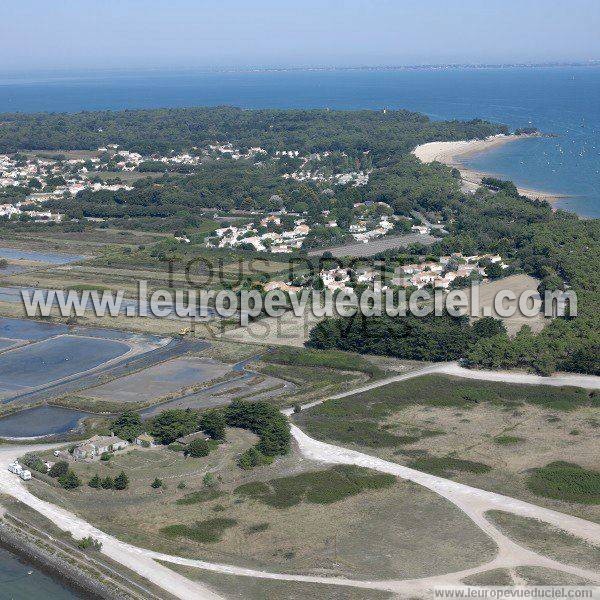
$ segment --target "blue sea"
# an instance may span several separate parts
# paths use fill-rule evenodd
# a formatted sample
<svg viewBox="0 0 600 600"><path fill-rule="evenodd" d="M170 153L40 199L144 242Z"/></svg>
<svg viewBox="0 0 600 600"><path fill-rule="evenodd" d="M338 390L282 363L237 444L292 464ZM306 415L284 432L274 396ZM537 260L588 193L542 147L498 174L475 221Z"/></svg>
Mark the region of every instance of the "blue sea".
<svg viewBox="0 0 600 600"><path fill-rule="evenodd" d="M600 66L485 69L407 70L307 70L238 72L160 71L41 74L0 75L0 112L67 112L108 109L205 106L226 104L249 108L305 108L322 107L352 109L405 108L425 113L434 119L469 119L478 117L506 124L513 128L532 125L559 137L523 140L468 159L466 165L512 179L519 185L569 195L558 206L585 216L600 217Z"/></svg>
<svg viewBox="0 0 600 600"><path fill-rule="evenodd" d="M63 584L0 547L0 600L38 600L42 598L46 600L75 600L82 597L76 594Z"/></svg>

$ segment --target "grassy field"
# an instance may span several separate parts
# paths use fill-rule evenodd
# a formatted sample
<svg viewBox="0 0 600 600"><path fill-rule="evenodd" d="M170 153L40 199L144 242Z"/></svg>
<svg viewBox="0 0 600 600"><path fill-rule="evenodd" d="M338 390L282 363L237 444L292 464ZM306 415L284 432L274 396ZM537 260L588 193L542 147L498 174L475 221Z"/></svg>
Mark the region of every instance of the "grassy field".
<svg viewBox="0 0 600 600"><path fill-rule="evenodd" d="M358 449L424 471L456 479L466 483L518 497L594 520L600 520L597 498L597 446L600 435L600 409L597 395L582 389L500 384L492 382L480 382L446 376L428 375L336 400L331 400L295 415L294 420L312 436ZM546 466L555 461L567 461L582 467L551 469Z"/></svg>
<svg viewBox="0 0 600 600"><path fill-rule="evenodd" d="M462 580L462 583L472 586L510 586L514 585L514 581L510 571L507 569L494 569L492 570L486 571L473 575Z"/></svg>
<svg viewBox="0 0 600 600"><path fill-rule="evenodd" d="M598 571L600 567L600 546L594 546L583 540L543 522L501 511L490 511L485 514L503 533L521 545L555 560L584 568Z"/></svg>
<svg viewBox="0 0 600 600"><path fill-rule="evenodd" d="M201 352L201 356L212 358L227 363L235 363L252 358L262 353L266 352L269 348L256 345L250 345L219 340L214 340L208 347Z"/></svg>
<svg viewBox="0 0 600 600"><path fill-rule="evenodd" d="M348 467L327 467L307 460L293 453L270 465L243 472L236 464L236 458L257 439L246 431L228 430L228 443L220 445L207 457L194 460L164 449L137 449L118 453L106 464L76 463L75 468L86 483L95 474L117 476L123 469L130 476L131 486L127 491L97 490L85 485L74 491L66 491L39 481L30 482L28 486L35 494L74 511L104 530L135 544L173 554L270 570L300 573L328 574L368 578L416 577L475 565L493 556L496 547L468 518L447 501L417 485L374 472ZM167 487L153 490L150 484L157 476ZM210 471L215 485L205 486L204 475Z"/></svg>
<svg viewBox="0 0 600 600"><path fill-rule="evenodd" d="M515 409L523 405L533 405L566 411L596 403L585 391L575 388L541 388L534 386L505 385L488 382L473 382L445 376L429 375L402 382L395 383L367 392L337 400L333 400L313 408L297 417L298 421L314 434L335 441L371 447L398 446L416 442L422 438L443 434L444 430L413 427L407 434L398 435L394 433L392 423L386 423L386 419L411 407L420 406L426 409L458 409L470 411L482 404L502 409L507 407ZM506 441L506 437L500 437L501 443Z"/></svg>
<svg viewBox="0 0 600 600"><path fill-rule="evenodd" d="M518 274L509 276L485 283L479 286L480 304L480 310L487 306L491 311L491 316L499 318L497 313L494 308L494 299L498 293L503 290L509 290L513 291L518 299L525 292L531 290L536 290L539 283L539 280L524 274ZM502 319L510 335L516 334L523 325L529 326L536 332L541 330L549 321L539 314L532 317L524 317L519 310L516 310L513 316ZM505 303L510 308L517 306L517 301L510 300ZM469 301L468 315L471 313Z"/></svg>
<svg viewBox="0 0 600 600"><path fill-rule="evenodd" d="M385 592L333 585L322 585L318 584L260 579L223 574L166 563L164 565L189 578L206 584L216 592L231 600L391 600L394 595Z"/></svg>
<svg viewBox="0 0 600 600"><path fill-rule="evenodd" d="M547 586L562 586L589 585L593 583L577 576L553 570L540 567L520 567L511 570L505 569L496 569L484 572L465 578L462 583L473 586L512 586L516 585ZM514 572L516 579L512 576Z"/></svg>
<svg viewBox="0 0 600 600"><path fill-rule="evenodd" d="M368 377L364 373L356 372L351 372L307 366L266 363L262 362L252 366L262 374L292 382L296 387L295 392L285 397L285 405L289 406L322 398L335 393L340 392L367 381Z"/></svg>
<svg viewBox="0 0 600 600"><path fill-rule="evenodd" d="M286 348L280 347L274 349L268 354L263 357L263 361L275 364L326 369L331 369L352 372L364 373L371 378L381 377L385 374L380 368L361 355L334 350L315 350L303 348Z"/></svg>
<svg viewBox="0 0 600 600"><path fill-rule="evenodd" d="M27 250L50 251L54 250L74 254L94 254L110 244L128 246L135 244L144 244L155 243L164 237L163 233L148 232L136 230L126 230L110 228L101 228L87 229L82 232L66 232L59 228L51 226L38 230L34 236L27 232L20 231L10 232L3 229L2 236L2 245Z"/></svg>
<svg viewBox="0 0 600 600"><path fill-rule="evenodd" d="M375 358L334 350L325 351L302 348L284 347L273 347L261 356L261 361L253 366L262 373L292 382L298 387L296 393L285 398L287 404L304 403L346 390L368 381L381 378L392 372L405 372L415 368L415 363L395 360L392 365L385 361L379 361Z"/></svg>
<svg viewBox="0 0 600 600"><path fill-rule="evenodd" d="M530 585L548 585L552 586L575 585L589 585L594 583L574 575L540 567L520 567L515 570L517 575Z"/></svg>
<svg viewBox="0 0 600 600"><path fill-rule="evenodd" d="M367 490L381 489L393 486L397 480L394 476L385 474L371 473L367 469L346 465L341 465L320 471L314 471L267 481L244 484L235 489L234 493L240 496L259 501L274 508L289 508L304 502L315 504L329 504L334 503Z"/></svg>

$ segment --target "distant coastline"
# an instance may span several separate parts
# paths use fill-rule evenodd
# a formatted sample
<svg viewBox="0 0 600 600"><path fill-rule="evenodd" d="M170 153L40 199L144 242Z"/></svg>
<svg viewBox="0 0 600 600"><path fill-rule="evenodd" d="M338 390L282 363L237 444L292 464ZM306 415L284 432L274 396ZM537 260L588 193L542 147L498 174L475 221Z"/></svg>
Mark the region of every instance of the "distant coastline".
<svg viewBox="0 0 600 600"><path fill-rule="evenodd" d="M174 67L158 66L159 67L139 66L140 65L100 67L90 69L59 67L50 68L8 69L0 70L0 76L23 78L24 74L28 77L34 75L49 77L54 76L71 78L87 75L129 74L133 73L142 74L160 73L166 70L177 73L195 72L216 73L237 73L300 72L365 71L408 71L431 70L539 69L580 67L600 67L600 59L591 59L587 61L560 61L520 63L433 63L411 64L349 65L254 65L225 65L221 66L201 65L182 65Z"/></svg>
<svg viewBox="0 0 600 600"><path fill-rule="evenodd" d="M499 176L498 174L478 171L466 167L461 161L469 156L490 150L508 143L525 139L532 136L524 135L506 135L501 134L481 140L474 140L439 142L430 142L416 147L412 153L425 164L437 161L459 170L463 184L463 191L474 192L481 184L482 177ZM531 188L517 187L519 193L525 196L546 201L551 204L569 196Z"/></svg>

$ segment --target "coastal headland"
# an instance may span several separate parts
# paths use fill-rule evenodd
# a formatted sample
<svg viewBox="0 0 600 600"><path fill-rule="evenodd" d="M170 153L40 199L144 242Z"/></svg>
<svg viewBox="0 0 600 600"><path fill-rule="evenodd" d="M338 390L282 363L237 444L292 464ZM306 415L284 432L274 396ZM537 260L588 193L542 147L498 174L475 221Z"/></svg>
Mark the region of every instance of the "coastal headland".
<svg viewBox="0 0 600 600"><path fill-rule="evenodd" d="M455 141L443 141L431 142L417 146L413 151L414 155L424 163L439 162L459 170L463 184L463 191L474 192L481 184L482 177L496 176L496 174L477 171L466 167L461 161L469 156L490 150L509 143L525 139L532 136L524 135L509 135L499 134L482 139ZM547 201L551 204L566 196L530 188L518 187L519 193L528 197Z"/></svg>

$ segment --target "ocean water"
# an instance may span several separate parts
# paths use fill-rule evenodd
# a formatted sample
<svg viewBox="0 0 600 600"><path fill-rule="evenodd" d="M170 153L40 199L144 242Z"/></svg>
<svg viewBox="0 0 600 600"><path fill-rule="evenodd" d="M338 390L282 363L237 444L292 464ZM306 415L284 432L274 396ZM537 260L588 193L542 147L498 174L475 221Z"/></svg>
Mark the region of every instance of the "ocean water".
<svg viewBox="0 0 600 600"><path fill-rule="evenodd" d="M202 106L226 104L249 108L306 108L323 107L349 109L405 108L422 112L434 119L468 119L479 117L506 124L513 128L532 125L559 137L524 140L469 159L465 164L512 179L519 185L570 195L558 205L586 216L600 217L600 67L416 70L278 71L226 72L172 71L112 72L60 75L0 75L0 112L73 111L109 109Z"/></svg>
<svg viewBox="0 0 600 600"><path fill-rule="evenodd" d="M42 598L46 600L74 600L80 597L60 582L54 579L11 554L0 547L0 600L37 600Z"/></svg>

